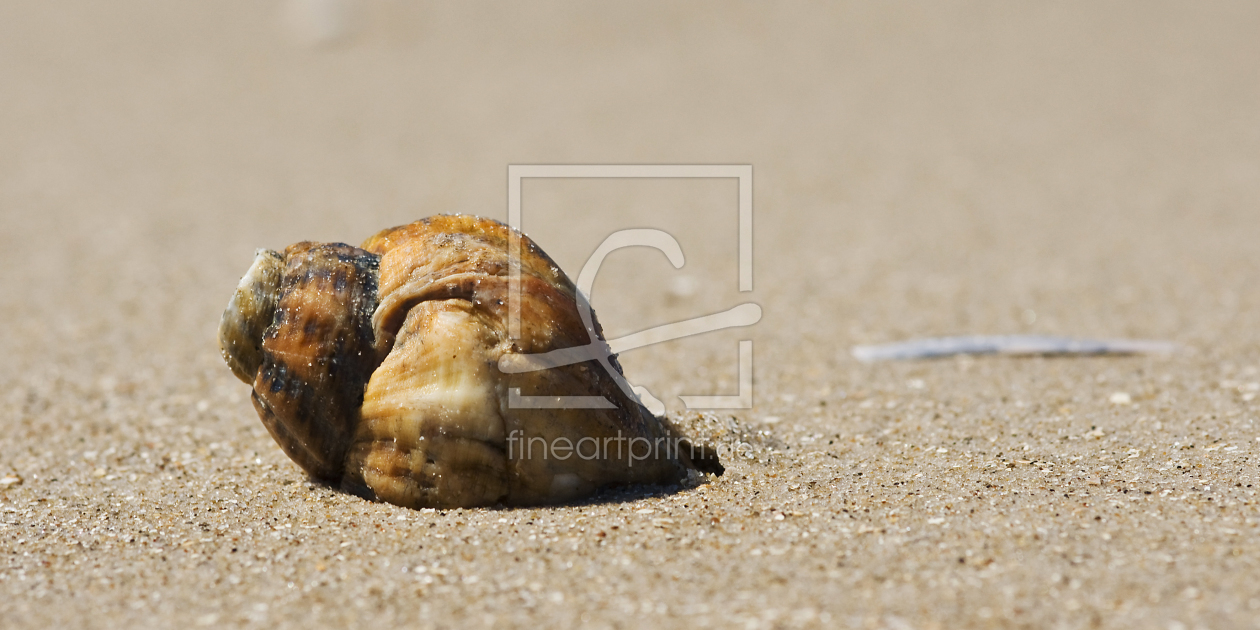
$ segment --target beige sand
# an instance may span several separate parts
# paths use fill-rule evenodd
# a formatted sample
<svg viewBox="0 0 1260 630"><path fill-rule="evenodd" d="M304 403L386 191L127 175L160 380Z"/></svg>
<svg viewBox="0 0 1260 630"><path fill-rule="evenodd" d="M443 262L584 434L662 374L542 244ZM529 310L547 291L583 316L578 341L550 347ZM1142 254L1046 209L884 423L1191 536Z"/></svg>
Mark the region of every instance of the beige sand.
<svg viewBox="0 0 1260 630"><path fill-rule="evenodd" d="M1016 627L1253 628L1260 625L1260 516L1257 512L1260 386L1260 41L1257 3L871 4L766 6L747 4L419 4L363 1L341 18L292 3L0 3L0 419L0 627L634 627ZM367 502L309 483L269 439L213 344L218 315L254 250L306 239L358 241L379 229L439 212L470 212L506 219L508 163L735 163L755 166L756 291L736 291L734 181L527 181L524 228L571 272L616 228L667 228L688 253L682 271L651 250L617 252L602 271L593 300L612 336L756 301L766 312L758 325L625 353L626 372L669 404L673 415L721 445L747 444L723 477L694 489L628 489L576 507L418 512ZM847 354L853 344L957 333L1028 333L1170 339L1190 349L1166 358L979 359L863 365ZM736 393L737 340L755 340L755 407L705 418L683 412L677 395Z"/></svg>

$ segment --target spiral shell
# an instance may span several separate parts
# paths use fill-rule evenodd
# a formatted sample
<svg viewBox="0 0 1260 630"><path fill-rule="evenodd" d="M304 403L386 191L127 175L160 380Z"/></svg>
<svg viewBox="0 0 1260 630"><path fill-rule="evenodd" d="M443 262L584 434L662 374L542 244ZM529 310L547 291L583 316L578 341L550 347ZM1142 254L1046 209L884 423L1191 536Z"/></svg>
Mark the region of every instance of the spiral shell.
<svg viewBox="0 0 1260 630"><path fill-rule="evenodd" d="M508 335L509 227L488 219L459 215L433 217L378 233L358 248L343 244L298 243L279 253L261 249L225 311L220 328L220 345L228 365L241 380L253 386L252 400L261 420L281 448L310 475L362 496L413 508L543 504L574 500L612 483L677 483L693 469L721 473L716 456L685 441L668 422L653 415L595 360L532 371L501 372L500 360L582 346L604 337L597 321L587 329L578 310L580 297L569 278L528 238L517 233L521 241L520 337ZM604 408L524 408L510 404L512 391L532 397L601 396L612 403ZM587 448L557 452L557 444ZM621 375L615 355L609 364Z"/></svg>

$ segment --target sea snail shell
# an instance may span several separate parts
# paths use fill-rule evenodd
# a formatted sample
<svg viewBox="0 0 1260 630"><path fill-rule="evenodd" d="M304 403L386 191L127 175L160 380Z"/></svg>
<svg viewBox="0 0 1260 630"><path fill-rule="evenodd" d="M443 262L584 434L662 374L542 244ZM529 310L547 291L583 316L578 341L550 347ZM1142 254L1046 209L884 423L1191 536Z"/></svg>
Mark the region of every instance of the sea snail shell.
<svg viewBox="0 0 1260 630"><path fill-rule="evenodd" d="M595 360L531 372L503 373L498 360L508 354L534 354L592 343L579 314L576 287L540 248L521 234L521 339L508 338L509 227L494 221L470 216L437 216L378 233L358 248L343 244L297 243L280 252L260 250L225 310L219 331L222 354L235 375L253 387L252 401L264 425L286 454L312 476L364 497L413 508L543 504L574 500L612 483L677 483L693 469L721 474L722 467L711 451L690 445L667 421L650 413ZM514 408L508 404L512 387L529 396L604 396L614 409ZM603 340L596 320L593 333Z"/></svg>

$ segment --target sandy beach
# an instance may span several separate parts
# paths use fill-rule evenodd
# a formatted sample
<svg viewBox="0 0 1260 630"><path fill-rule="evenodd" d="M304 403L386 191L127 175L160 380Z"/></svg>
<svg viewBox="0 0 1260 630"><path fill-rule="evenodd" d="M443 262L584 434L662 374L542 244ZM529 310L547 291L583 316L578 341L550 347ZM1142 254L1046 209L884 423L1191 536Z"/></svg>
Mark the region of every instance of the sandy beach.
<svg viewBox="0 0 1260 630"><path fill-rule="evenodd" d="M105 3L13 1L0 4L0 627L7 628L679 627L696 628L1260 628L1260 80L1260 5L1250 2L825 4L643 3L412 3L399 0L172 3L122 1ZM273 443L215 345L219 317L255 249L309 240L357 243L381 229L443 212L508 219L509 164L706 164L753 166L753 291L740 291L737 179L526 179L521 190L523 229L573 277L607 236L626 227L665 229L687 254L682 269L646 247L615 252L601 268L591 299L610 338L755 302L764 312L758 324L647 346L620 355L629 380L650 390L689 434L724 451L726 474L683 487L620 487L573 506L416 511L370 502L312 482ZM973 357L863 364L849 353L854 345L961 334L1027 334L1167 340L1181 347L1171 355L1104 357ZM753 340L751 409L687 410L679 397L738 394L740 340Z"/></svg>

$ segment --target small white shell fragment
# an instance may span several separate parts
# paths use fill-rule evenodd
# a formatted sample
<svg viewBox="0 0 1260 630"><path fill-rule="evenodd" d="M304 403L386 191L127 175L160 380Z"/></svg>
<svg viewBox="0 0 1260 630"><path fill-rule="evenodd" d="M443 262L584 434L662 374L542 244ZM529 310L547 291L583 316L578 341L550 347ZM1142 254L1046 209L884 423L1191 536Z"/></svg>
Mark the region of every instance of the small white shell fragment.
<svg viewBox="0 0 1260 630"><path fill-rule="evenodd" d="M888 360L898 360L934 358L958 355L1002 354L1007 355L1091 355L1114 354L1170 354L1178 350L1178 346L1170 342L1148 340L1108 339L1101 340L1032 335L981 335L916 339L902 342L872 345L859 345L852 348L851 353L857 359L866 362Z"/></svg>
<svg viewBox="0 0 1260 630"><path fill-rule="evenodd" d="M1132 398L1130 394L1126 392L1115 392L1110 395L1109 400L1111 404L1118 405L1127 405L1132 403Z"/></svg>
<svg viewBox="0 0 1260 630"><path fill-rule="evenodd" d="M6 490L13 486L20 485L23 481L21 476L14 474L8 474L0 478L0 490Z"/></svg>

